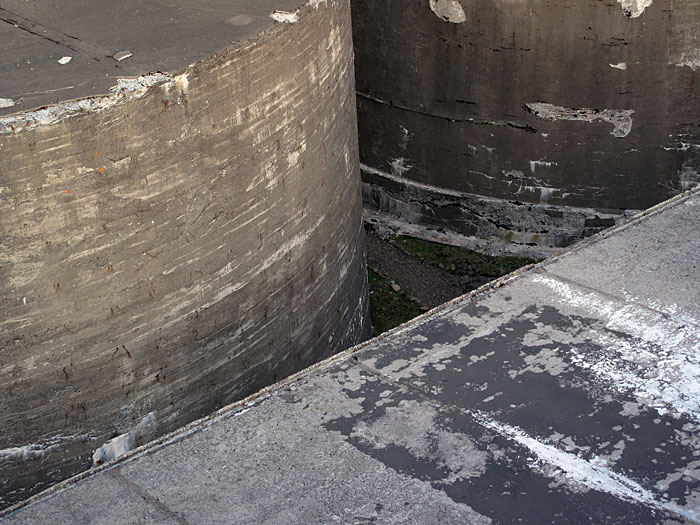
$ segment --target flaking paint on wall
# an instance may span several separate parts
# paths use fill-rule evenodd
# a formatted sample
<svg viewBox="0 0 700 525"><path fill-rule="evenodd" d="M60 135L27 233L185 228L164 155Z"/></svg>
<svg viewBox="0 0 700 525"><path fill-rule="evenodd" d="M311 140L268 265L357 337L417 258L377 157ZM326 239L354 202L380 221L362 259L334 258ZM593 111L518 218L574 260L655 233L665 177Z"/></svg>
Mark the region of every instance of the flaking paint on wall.
<svg viewBox="0 0 700 525"><path fill-rule="evenodd" d="M645 9L649 7L653 4L653 0L617 0L621 5L622 8L625 15L631 18L635 18L640 17L644 13Z"/></svg>
<svg viewBox="0 0 700 525"><path fill-rule="evenodd" d="M631 132L633 123L632 116L636 111L629 109L612 109L568 108L547 103L526 103L526 108L540 118L553 121L558 120L565 120L589 122L600 120L607 122L613 125L613 130L609 133L618 138L624 138Z"/></svg>
<svg viewBox="0 0 700 525"><path fill-rule="evenodd" d="M429 4L431 9L435 15L444 21L457 24L464 23L466 20L466 15L462 6L458 0L430 0Z"/></svg>

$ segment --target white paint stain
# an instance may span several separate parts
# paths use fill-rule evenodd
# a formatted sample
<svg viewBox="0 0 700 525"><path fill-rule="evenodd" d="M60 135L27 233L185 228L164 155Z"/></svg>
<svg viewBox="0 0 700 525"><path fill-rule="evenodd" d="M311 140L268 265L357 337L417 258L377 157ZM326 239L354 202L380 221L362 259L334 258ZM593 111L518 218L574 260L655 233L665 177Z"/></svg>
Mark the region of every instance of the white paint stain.
<svg viewBox="0 0 700 525"><path fill-rule="evenodd" d="M676 60L674 65L678 67L689 67L692 71L696 71L700 66L700 47L694 47L696 48L689 49L682 51Z"/></svg>
<svg viewBox="0 0 700 525"><path fill-rule="evenodd" d="M621 303L588 290L579 288L556 279L536 274L533 281L546 287L555 293L559 301L571 307L583 310L588 315L597 316L611 333L598 333L595 340L603 346L604 351L580 352L572 348L572 360L578 366L591 372L602 381L623 393L632 392L640 402L662 414L686 415L700 422L700 329L698 320L690 323L674 319L652 310L637 305ZM615 337L614 332L628 334L631 338Z"/></svg>
<svg viewBox="0 0 700 525"><path fill-rule="evenodd" d="M621 5L622 8L625 15L631 18L636 18L640 16L644 13L645 9L649 7L653 4L653 0L617 0Z"/></svg>
<svg viewBox="0 0 700 525"><path fill-rule="evenodd" d="M99 465L110 461L122 456L135 448L137 440L146 441L156 434L157 428L156 412L150 412L130 431L120 435L108 441L93 453L93 465Z"/></svg>
<svg viewBox="0 0 700 525"><path fill-rule="evenodd" d="M294 12L279 10L275 10L270 14L270 18L277 22L282 23L297 23L299 14L303 6L298 8ZM321 4L325 4L328 0L309 0L305 5L318 9Z"/></svg>
<svg viewBox="0 0 700 525"><path fill-rule="evenodd" d="M187 73L182 73L184 74L177 75L174 79L178 95L181 97L187 93L189 89L189 81Z"/></svg>
<svg viewBox="0 0 700 525"><path fill-rule="evenodd" d="M533 175L536 171L537 167L541 167L550 168L557 165L557 163L555 162L551 162L540 160L530 160L529 163L530 170Z"/></svg>
<svg viewBox="0 0 700 525"><path fill-rule="evenodd" d="M399 177L403 177L404 173L410 170L413 167L407 163L405 158L399 158L391 161L392 173L393 175Z"/></svg>
<svg viewBox="0 0 700 525"><path fill-rule="evenodd" d="M301 153L300 151L293 151L287 155L287 160L290 167L291 167L297 164L299 158Z"/></svg>
<svg viewBox="0 0 700 525"><path fill-rule="evenodd" d="M667 151L683 151L683 152L691 150L700 152L700 144L695 144L683 142L679 142L677 147L661 147Z"/></svg>
<svg viewBox="0 0 700 525"><path fill-rule="evenodd" d="M678 182L680 187L684 190L688 190L696 188L700 185L700 171L692 166L683 166L678 173Z"/></svg>
<svg viewBox="0 0 700 525"><path fill-rule="evenodd" d="M430 8L434 14L444 21L457 24L466 22L466 16L462 6L458 0L430 0L429 2Z"/></svg>
<svg viewBox="0 0 700 525"><path fill-rule="evenodd" d="M550 198L551 198L555 191L559 190L555 188L543 187L539 187L540 193L540 202L544 203L549 202Z"/></svg>
<svg viewBox="0 0 700 525"><path fill-rule="evenodd" d="M658 499L654 494L643 487L637 482L621 474L615 472L607 466L607 460L594 456L588 460L541 441L529 435L520 428L496 421L481 413L476 412L474 416L483 426L525 447L535 458L533 467L545 465L554 467L556 470L552 477L561 476L567 479L583 485L591 489L610 494L624 500L648 505L664 511L671 512L692 520L696 520L700 517L700 513L694 510L681 507L669 501Z"/></svg>
<svg viewBox="0 0 700 525"><path fill-rule="evenodd" d="M413 135L408 129L403 126L399 126L402 134L400 145L401 149L406 150L409 142L411 138Z"/></svg>
<svg viewBox="0 0 700 525"><path fill-rule="evenodd" d="M23 446L0 449L0 462L15 461L25 461L29 459L42 458L47 452L60 447L68 443L80 440L89 440L95 438L89 434L77 434L75 435L57 435L46 439L40 442L23 445Z"/></svg>
<svg viewBox="0 0 700 525"><path fill-rule="evenodd" d="M599 120L607 122L613 125L612 135L619 138L624 138L631 132L633 123L632 116L635 112L634 110L610 109L568 108L547 103L527 103L526 106L530 111L540 118L553 121L558 120L563 120L593 122Z"/></svg>

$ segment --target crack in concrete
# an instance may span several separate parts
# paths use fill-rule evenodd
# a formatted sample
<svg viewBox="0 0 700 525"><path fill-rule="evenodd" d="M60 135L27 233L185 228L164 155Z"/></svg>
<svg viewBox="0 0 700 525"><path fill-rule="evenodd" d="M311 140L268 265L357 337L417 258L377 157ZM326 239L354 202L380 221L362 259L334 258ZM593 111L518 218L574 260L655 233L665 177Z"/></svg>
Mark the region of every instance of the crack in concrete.
<svg viewBox="0 0 700 525"><path fill-rule="evenodd" d="M471 117L455 117L419 110L396 104L391 101L386 101L365 93L357 91L357 96L363 99L367 100L393 108L412 113L434 118L438 118L453 123L469 123L479 125L487 125L499 127L509 127L522 130L533 133L538 131L528 124L522 124L511 121L494 121L483 119L475 119Z"/></svg>
<svg viewBox="0 0 700 525"><path fill-rule="evenodd" d="M138 485L127 478L117 470L110 470L107 474L125 487L130 491L134 493L181 525L191 525L189 522L177 514L159 500L144 490Z"/></svg>
<svg viewBox="0 0 700 525"><path fill-rule="evenodd" d="M64 33L60 31L51 29L39 23L0 7L0 21L4 22L20 30L47 41L66 48L74 52L83 52L89 55L94 59L98 61L111 54L109 50L93 44L89 44L75 36Z"/></svg>

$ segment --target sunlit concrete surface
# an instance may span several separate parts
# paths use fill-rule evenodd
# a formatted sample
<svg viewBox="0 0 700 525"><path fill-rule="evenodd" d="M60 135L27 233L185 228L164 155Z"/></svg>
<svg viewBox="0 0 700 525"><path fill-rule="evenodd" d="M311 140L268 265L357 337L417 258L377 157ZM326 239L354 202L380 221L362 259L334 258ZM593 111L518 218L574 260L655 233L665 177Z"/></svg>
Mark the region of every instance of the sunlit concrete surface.
<svg viewBox="0 0 700 525"><path fill-rule="evenodd" d="M287 523L670 523L700 523L700 302L700 194L686 194L648 212L631 223L579 245L558 258L524 270L429 313L364 346L356 348L192 426L154 446L137 451L128 458L42 496L7 516L5 524L39 522Z"/></svg>
<svg viewBox="0 0 700 525"><path fill-rule="evenodd" d="M368 338L369 330L349 0L198 0L101 2L0 0L0 381L0 509L77 473L108 461Z"/></svg>

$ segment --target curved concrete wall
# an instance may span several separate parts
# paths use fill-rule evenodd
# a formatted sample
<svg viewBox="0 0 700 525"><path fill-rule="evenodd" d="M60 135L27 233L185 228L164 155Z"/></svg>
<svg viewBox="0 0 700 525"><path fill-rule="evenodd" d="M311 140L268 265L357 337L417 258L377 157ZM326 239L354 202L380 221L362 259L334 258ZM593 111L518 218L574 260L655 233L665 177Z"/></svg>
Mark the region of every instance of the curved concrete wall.
<svg viewBox="0 0 700 525"><path fill-rule="evenodd" d="M0 461L2 506L186 423L368 337L367 292L364 257L349 2L310 2L255 38L186 69L180 76L157 74L122 82L111 95L0 118L0 297Z"/></svg>
<svg viewBox="0 0 700 525"><path fill-rule="evenodd" d="M615 223L633 210L644 209L700 182L700 4L694 0L653 1L649 0L573 0L555 3L542 0L417 0L412 2L353 0L361 158L367 205L415 222L491 239L550 247L563 245Z"/></svg>

